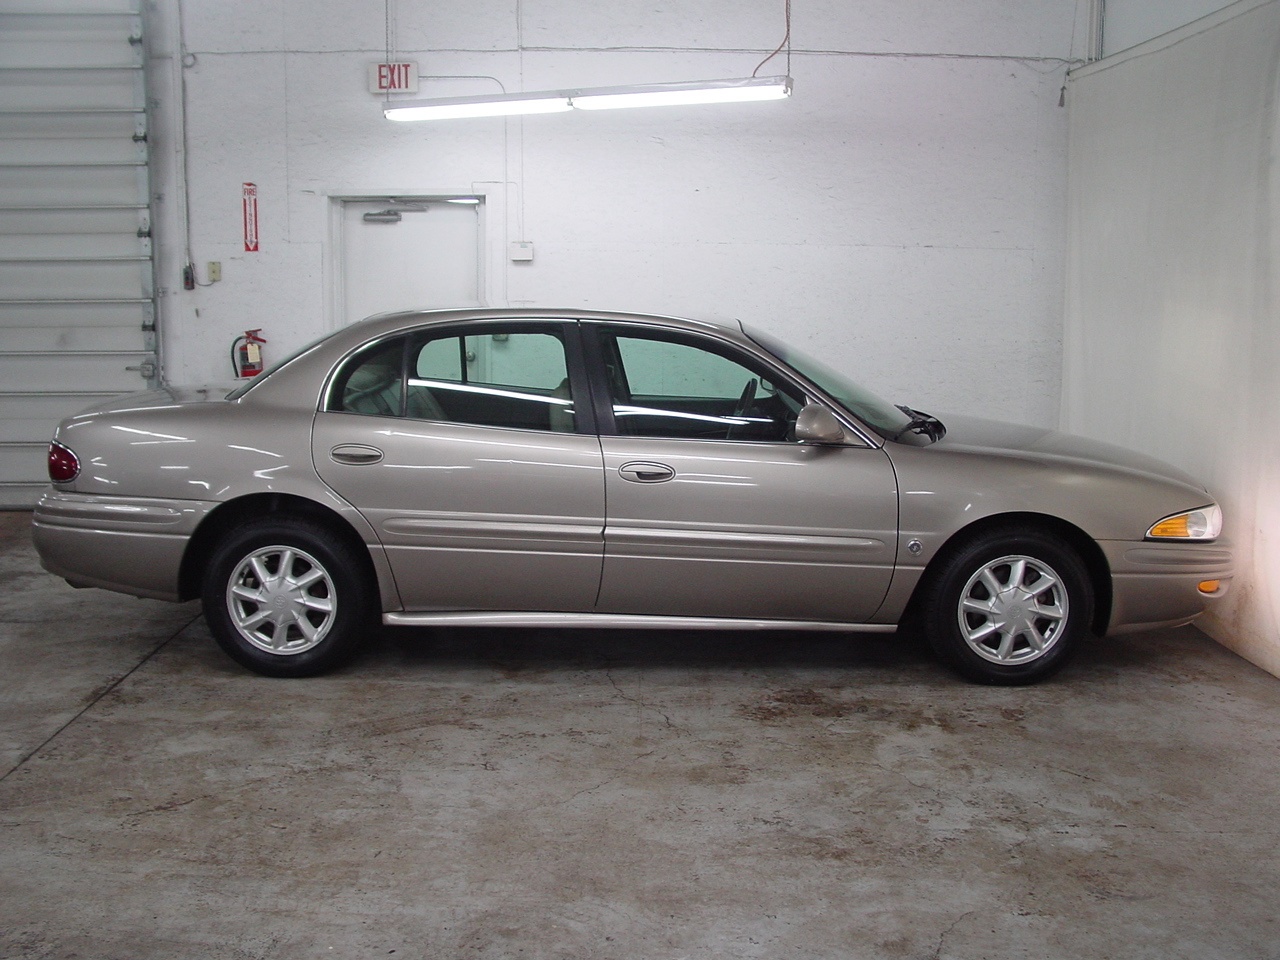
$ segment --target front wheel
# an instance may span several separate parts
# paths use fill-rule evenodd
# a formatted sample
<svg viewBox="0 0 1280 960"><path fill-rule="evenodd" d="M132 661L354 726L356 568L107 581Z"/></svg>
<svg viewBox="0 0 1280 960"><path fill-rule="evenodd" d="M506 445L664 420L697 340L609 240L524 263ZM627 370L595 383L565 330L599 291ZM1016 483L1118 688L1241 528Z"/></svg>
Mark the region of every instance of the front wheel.
<svg viewBox="0 0 1280 960"><path fill-rule="evenodd" d="M1083 563L1069 546L1038 530L996 532L974 539L949 558L925 594L924 621L930 644L942 661L967 679L986 684L1009 685L1033 683L1051 676L1064 666L1087 631L1093 612L1093 592Z"/></svg>
<svg viewBox="0 0 1280 960"><path fill-rule="evenodd" d="M247 668L266 676L291 677L314 675L334 668L352 656L370 625L371 591L361 572L365 567L356 552L324 528L300 519L282 519L253 524L232 532L218 544L207 567L202 596L205 616L215 640L228 655Z"/></svg>

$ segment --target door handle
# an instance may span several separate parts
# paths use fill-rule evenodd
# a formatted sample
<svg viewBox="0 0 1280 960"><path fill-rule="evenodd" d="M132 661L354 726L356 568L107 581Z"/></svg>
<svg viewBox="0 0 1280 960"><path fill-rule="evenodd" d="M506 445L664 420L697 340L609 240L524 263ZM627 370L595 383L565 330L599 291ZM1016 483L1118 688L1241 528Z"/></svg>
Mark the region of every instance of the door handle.
<svg viewBox="0 0 1280 960"><path fill-rule="evenodd" d="M674 478L676 474L675 470L667 465L659 463L643 461L633 461L624 464L617 469L623 479L633 482L642 483L658 483L668 481Z"/></svg>
<svg viewBox="0 0 1280 960"><path fill-rule="evenodd" d="M331 449L330 456L335 462L352 465L360 465L375 464L381 461L384 456L383 451L375 447L359 444L341 444Z"/></svg>

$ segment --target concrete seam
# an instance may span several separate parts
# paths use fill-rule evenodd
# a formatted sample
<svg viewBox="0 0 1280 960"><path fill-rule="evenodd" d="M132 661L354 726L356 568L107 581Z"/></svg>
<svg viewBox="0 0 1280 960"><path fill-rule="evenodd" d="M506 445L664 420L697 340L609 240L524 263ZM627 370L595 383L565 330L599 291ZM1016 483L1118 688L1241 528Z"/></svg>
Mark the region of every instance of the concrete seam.
<svg viewBox="0 0 1280 960"><path fill-rule="evenodd" d="M6 781L8 777L22 768L101 701L106 696L115 690L178 636L192 625L201 615L197 614L164 639L130 669L108 684L93 696L90 701L42 742L22 757L8 770L0 776L0 783Z"/></svg>

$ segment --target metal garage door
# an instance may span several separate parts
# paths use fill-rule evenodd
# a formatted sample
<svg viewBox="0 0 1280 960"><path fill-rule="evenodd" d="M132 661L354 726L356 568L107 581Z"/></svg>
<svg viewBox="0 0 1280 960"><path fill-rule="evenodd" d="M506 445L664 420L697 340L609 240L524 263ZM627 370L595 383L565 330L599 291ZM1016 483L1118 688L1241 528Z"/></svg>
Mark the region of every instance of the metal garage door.
<svg viewBox="0 0 1280 960"><path fill-rule="evenodd" d="M96 400L154 385L157 367L142 20L136 0L0 0L0 508L31 505L46 481L44 450L57 420Z"/></svg>

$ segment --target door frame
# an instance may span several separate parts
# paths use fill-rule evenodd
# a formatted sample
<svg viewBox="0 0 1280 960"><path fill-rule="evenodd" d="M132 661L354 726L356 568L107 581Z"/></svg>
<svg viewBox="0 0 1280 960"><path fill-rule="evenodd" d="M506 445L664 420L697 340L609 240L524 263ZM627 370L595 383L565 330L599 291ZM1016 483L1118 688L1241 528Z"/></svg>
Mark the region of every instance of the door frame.
<svg viewBox="0 0 1280 960"><path fill-rule="evenodd" d="M325 191L328 221L328 233L324 259L325 280L323 284L325 330L332 331L343 325L343 306L345 302L343 204L350 202L389 203L393 200L440 201L465 197L480 198L477 213L478 222L477 279L479 307L487 307L503 303L505 298L505 228L495 232L495 226L504 226L507 221L505 191L500 184L477 184L453 189L435 189L337 188Z"/></svg>

